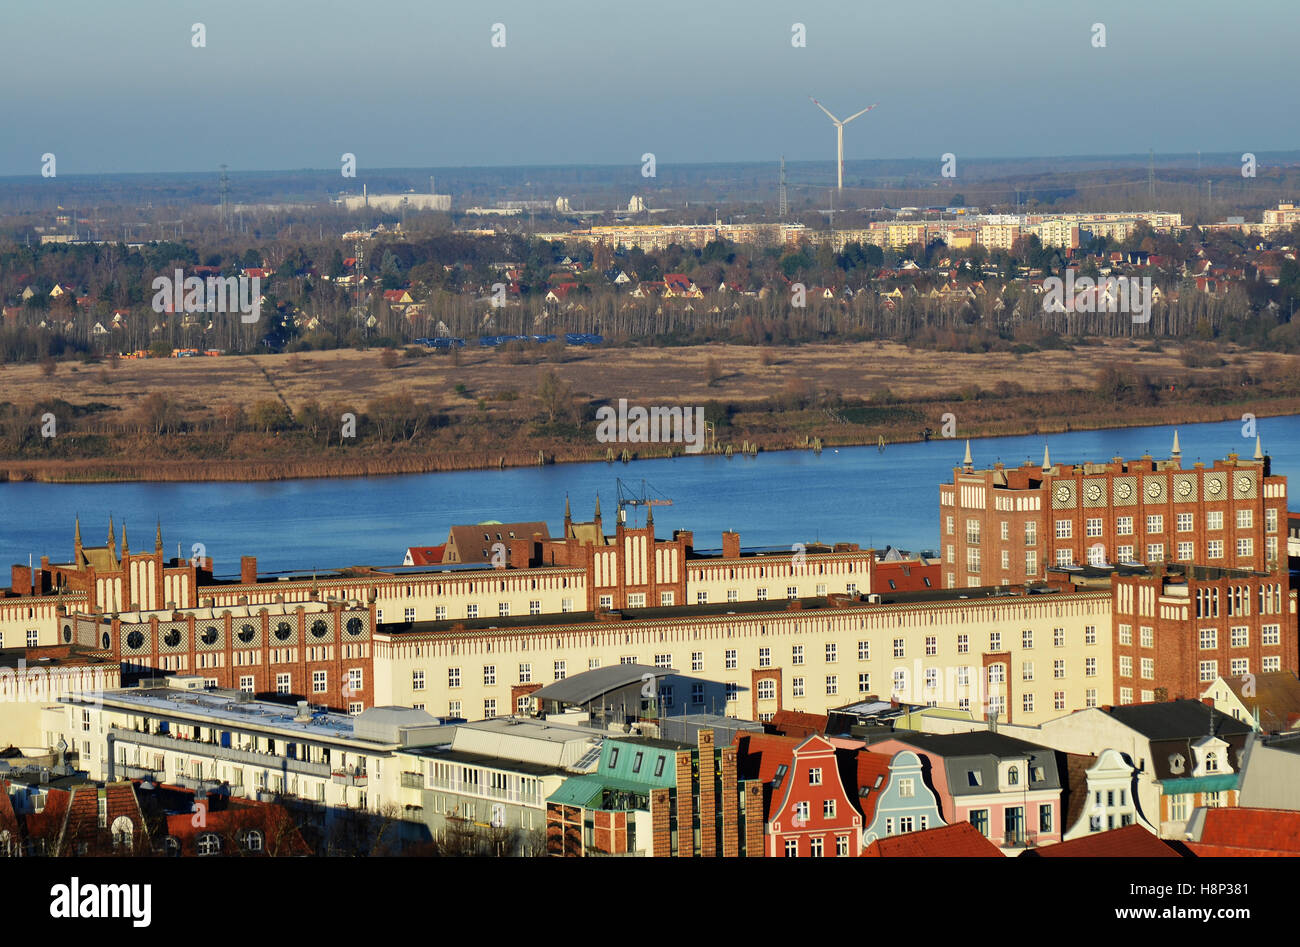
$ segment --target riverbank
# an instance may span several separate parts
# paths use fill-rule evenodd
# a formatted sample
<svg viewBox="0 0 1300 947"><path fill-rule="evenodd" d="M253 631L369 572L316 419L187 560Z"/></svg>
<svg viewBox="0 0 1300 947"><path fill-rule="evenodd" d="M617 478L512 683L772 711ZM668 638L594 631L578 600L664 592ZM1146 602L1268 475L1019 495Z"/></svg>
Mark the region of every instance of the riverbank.
<svg viewBox="0 0 1300 947"><path fill-rule="evenodd" d="M0 480L72 483L254 481L393 475L602 461L627 449L633 461L683 453L683 445L598 444L593 407L623 396L635 404L702 405L715 425L708 449L775 451L906 442L951 435L957 439L1203 422L1300 414L1300 357L1231 351L1197 366L1181 350L1162 351L1123 342L1027 355L938 353L875 342L780 349L727 346L591 351L558 362L534 355L509 363L498 353L468 352L457 366L444 356L405 359L386 367L372 351L257 358L161 360L87 369L61 366L54 379L36 376L33 366L8 366L3 375L10 424L0 445ZM568 394L552 401L553 421L538 390L550 372ZM43 406L56 415L56 436L38 436ZM339 437L352 414L357 436Z"/></svg>

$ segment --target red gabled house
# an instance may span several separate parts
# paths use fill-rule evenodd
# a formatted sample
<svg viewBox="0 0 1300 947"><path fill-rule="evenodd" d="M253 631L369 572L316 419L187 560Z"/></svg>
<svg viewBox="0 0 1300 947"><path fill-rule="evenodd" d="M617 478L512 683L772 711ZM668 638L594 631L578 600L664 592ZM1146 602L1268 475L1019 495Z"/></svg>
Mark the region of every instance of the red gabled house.
<svg viewBox="0 0 1300 947"><path fill-rule="evenodd" d="M764 804L764 853L770 857L818 857L859 856L862 851L862 815L845 787L835 746L825 738L817 735L800 738L761 734L745 734L738 738L737 768L740 779L759 779L762 784Z"/></svg>

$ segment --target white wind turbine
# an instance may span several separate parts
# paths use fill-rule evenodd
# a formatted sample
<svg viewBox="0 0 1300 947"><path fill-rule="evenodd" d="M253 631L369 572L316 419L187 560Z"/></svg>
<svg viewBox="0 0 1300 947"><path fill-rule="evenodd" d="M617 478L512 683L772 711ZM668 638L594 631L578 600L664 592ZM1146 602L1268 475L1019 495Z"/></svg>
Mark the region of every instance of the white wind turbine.
<svg viewBox="0 0 1300 947"><path fill-rule="evenodd" d="M819 107L832 121L836 127L837 135L837 188L842 191L843 183L843 127L856 118L875 108L876 103L841 121L826 109L817 99L810 97L811 101Z"/></svg>

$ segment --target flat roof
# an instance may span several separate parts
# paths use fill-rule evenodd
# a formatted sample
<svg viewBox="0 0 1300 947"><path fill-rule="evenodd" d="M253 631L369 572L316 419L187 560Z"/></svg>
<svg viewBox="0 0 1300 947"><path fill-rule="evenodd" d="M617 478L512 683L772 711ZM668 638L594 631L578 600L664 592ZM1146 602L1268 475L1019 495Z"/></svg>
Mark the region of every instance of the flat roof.
<svg viewBox="0 0 1300 947"><path fill-rule="evenodd" d="M355 724L359 718L332 711L313 710L309 721L296 721L297 707L258 700L241 701L232 691L197 691L152 687L122 689L105 692L102 696L103 706L132 710L160 716L172 716L210 723L223 723L236 728L255 727L270 730L287 731L338 742L357 742L377 746L392 745L384 741L377 741L356 735ZM60 698L60 703L80 703L76 698Z"/></svg>

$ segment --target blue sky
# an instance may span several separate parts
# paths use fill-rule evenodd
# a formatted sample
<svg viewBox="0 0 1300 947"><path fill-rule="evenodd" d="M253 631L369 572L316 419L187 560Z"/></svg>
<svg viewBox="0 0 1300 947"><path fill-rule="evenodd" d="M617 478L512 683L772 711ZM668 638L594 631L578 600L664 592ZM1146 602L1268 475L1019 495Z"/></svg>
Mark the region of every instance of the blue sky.
<svg viewBox="0 0 1300 947"><path fill-rule="evenodd" d="M835 131L807 96L811 94L842 116L877 101L880 107L845 128L845 158L966 157L1290 150L1300 147L1300 118L1292 59L1300 12L1295 0L1256 0L1248 4L1119 0L940 0L890 5L869 0L747 0L740 2L525 0L116 0L18 0L6 13L0 175L38 173L42 153L56 153L59 174L209 170L224 162L235 170L337 167L343 151L357 154L359 168L516 164L636 164L647 150L665 162L833 160ZM206 25L207 47L191 47L191 24ZM807 48L791 47L791 25L806 25ZM490 46L492 24L506 24L506 48ZM1091 26L1105 24L1107 48L1093 48Z"/></svg>

